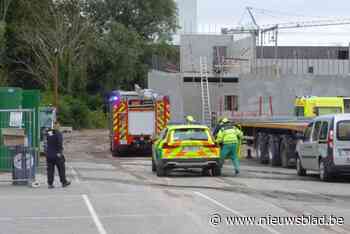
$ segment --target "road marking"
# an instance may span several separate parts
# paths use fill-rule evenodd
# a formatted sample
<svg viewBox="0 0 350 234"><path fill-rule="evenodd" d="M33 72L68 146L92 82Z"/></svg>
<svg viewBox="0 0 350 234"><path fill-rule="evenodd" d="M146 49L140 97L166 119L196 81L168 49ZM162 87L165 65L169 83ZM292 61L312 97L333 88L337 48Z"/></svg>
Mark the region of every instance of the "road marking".
<svg viewBox="0 0 350 234"><path fill-rule="evenodd" d="M82 196L84 200L94 222L98 230L99 234L107 234L107 233L102 224L100 220L88 197L86 194L83 194Z"/></svg>
<svg viewBox="0 0 350 234"><path fill-rule="evenodd" d="M77 171L72 167L74 166L69 166L71 167L72 175L73 173L73 177L75 181L75 182L80 183L80 179L79 179Z"/></svg>
<svg viewBox="0 0 350 234"><path fill-rule="evenodd" d="M232 209L219 202L212 198L211 198L200 192L193 192L197 195L217 205L226 210L231 212L232 213L237 216L245 217L247 216L243 214L238 211ZM272 228L268 226L260 225L259 226L261 227L272 233L276 234L280 234L279 232Z"/></svg>

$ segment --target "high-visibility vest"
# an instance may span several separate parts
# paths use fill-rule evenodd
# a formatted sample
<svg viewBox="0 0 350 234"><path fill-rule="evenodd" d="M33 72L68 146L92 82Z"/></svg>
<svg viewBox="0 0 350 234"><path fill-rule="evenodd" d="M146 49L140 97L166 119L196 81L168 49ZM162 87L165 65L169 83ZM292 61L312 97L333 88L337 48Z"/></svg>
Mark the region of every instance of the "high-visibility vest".
<svg viewBox="0 0 350 234"><path fill-rule="evenodd" d="M240 130L235 127L227 126L229 127L223 127L219 132L217 136L217 141L218 143L229 144L235 144L239 142L239 139L241 139L243 135L243 134Z"/></svg>

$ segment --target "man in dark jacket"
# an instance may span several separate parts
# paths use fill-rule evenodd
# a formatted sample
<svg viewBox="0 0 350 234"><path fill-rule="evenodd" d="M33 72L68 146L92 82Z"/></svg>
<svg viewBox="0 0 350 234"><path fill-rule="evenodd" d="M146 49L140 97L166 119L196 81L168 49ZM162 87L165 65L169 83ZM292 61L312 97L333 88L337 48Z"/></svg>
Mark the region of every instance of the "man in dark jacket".
<svg viewBox="0 0 350 234"><path fill-rule="evenodd" d="M59 123L55 121L54 129L50 129L47 133L47 150L46 148L47 166L48 186L50 189L54 188L53 183L54 182L55 166L57 167L60 179L60 183L61 182L63 187L69 186L72 183L66 179L65 168L65 159L63 153L63 138L62 134L59 130Z"/></svg>

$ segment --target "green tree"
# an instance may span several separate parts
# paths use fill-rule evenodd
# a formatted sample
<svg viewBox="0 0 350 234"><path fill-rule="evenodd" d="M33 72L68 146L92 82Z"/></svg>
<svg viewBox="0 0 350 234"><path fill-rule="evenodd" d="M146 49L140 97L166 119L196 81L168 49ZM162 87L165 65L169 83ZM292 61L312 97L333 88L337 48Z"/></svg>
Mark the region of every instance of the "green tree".
<svg viewBox="0 0 350 234"><path fill-rule="evenodd" d="M25 24L21 27L20 32L22 43L26 45L30 50L34 58L35 62L30 64L23 62L26 66L28 72L35 77L36 80L46 88L51 88L57 71L60 87L64 92L71 93L76 79L85 76L87 50L87 46L91 37L91 28L88 20L81 15L81 2L78 0L64 0L50 3L49 3L47 9L39 9L37 5L30 3L26 0L26 6L31 10L30 25Z"/></svg>
<svg viewBox="0 0 350 234"><path fill-rule="evenodd" d="M148 41L154 41L162 38L167 40L171 39L171 35L177 28L176 20L177 10L175 0L87 0L86 8L87 12L91 15L99 26L101 30L108 29L111 21L119 22L128 28L137 31L139 35Z"/></svg>
<svg viewBox="0 0 350 234"><path fill-rule="evenodd" d="M102 35L97 45L96 52L96 58L95 62L92 66L100 71L95 75L97 76L91 78L92 85L97 85L101 87L106 91L110 89L118 87L121 88L129 88L130 77L137 77L137 68L142 52L142 41L137 32L127 29L123 24L113 22L110 26L110 31L107 33Z"/></svg>
<svg viewBox="0 0 350 234"><path fill-rule="evenodd" d="M173 0L101 0L87 0L86 8L86 13L92 19L96 26L96 31L100 32L97 48L94 50L95 58L94 63L89 65L89 71L90 77L88 87L90 91L97 92L106 91L119 88L132 89L135 82L144 87L145 86L150 60L153 54L160 48L165 47L171 39L171 35L176 29L176 6Z"/></svg>
<svg viewBox="0 0 350 234"><path fill-rule="evenodd" d="M6 17L5 44L6 42L4 60L5 58L5 66L7 74L7 80L10 85L31 88L36 88L41 86L39 82L36 81L31 73L27 72L28 68L28 64L32 64L33 60L32 54L29 48L25 46L22 39L20 34L20 30L24 24L28 25L32 22L30 20L32 12L28 6L27 1L23 0L12 0L8 6ZM44 10L47 5L49 0L32 0L31 3L40 9Z"/></svg>
<svg viewBox="0 0 350 234"><path fill-rule="evenodd" d="M1 0L0 3L0 86L2 86L6 84L6 73L4 64L5 56L5 52L6 40L5 36L6 28L6 19L8 10L12 0Z"/></svg>
<svg viewBox="0 0 350 234"><path fill-rule="evenodd" d="M71 123L77 127L91 125L87 122L79 120L85 118L92 109L96 120L103 119L100 115L101 105L101 97L104 92L113 89L133 89L135 82L144 87L152 55L171 56L173 49L169 46L170 36L176 29L176 8L174 0L29 0L0 0L0 7L6 6L6 14L0 15L0 84L1 86L5 76L8 84L25 88L40 88L46 92L48 97L52 98L53 79L58 73L60 93L64 95L60 100L61 110L60 118L67 124ZM90 98L91 94L97 94L95 98ZM80 105L85 110L78 110ZM1 19L7 19L5 24ZM86 113L78 116L80 112Z"/></svg>

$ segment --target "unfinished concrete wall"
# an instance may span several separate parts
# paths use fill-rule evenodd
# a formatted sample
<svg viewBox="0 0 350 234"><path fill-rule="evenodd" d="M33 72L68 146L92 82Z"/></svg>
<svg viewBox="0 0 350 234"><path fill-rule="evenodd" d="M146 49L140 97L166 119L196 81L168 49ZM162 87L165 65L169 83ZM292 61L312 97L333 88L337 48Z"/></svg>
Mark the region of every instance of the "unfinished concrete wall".
<svg viewBox="0 0 350 234"><path fill-rule="evenodd" d="M181 73L177 74L154 71L150 71L148 77L148 87L162 94L169 95L171 100L172 121L183 121L185 115L192 115L196 120L201 121L202 115L202 108L201 89L200 82L186 82L185 83ZM212 112L220 112L220 104L223 104L223 97L226 95L234 95L239 96L239 83L217 83L211 82L209 83L211 107ZM221 111L223 111L223 107L221 107Z"/></svg>
<svg viewBox="0 0 350 234"><path fill-rule="evenodd" d="M260 96L264 97L264 106L265 114L268 107L268 96L272 97L273 112L277 115L293 115L294 111L294 100L296 96L350 96L350 77L319 76L295 75L280 75L279 77L267 76L260 76L258 77L252 74L241 75L240 84L240 97L239 101L240 111L245 112L255 112L259 111L259 98Z"/></svg>
<svg viewBox="0 0 350 234"><path fill-rule="evenodd" d="M183 101L181 75L174 73L167 73L153 70L148 73L148 88L152 89L161 94L170 96L171 116L171 121L182 121L184 116L183 105Z"/></svg>
<svg viewBox="0 0 350 234"><path fill-rule="evenodd" d="M212 72L215 57L218 55L214 53L214 47L226 47L226 54L225 58L220 58L220 63L223 67L224 73L220 74L223 76L237 76L243 73L249 73L256 60L255 61L256 50L254 46L254 38L250 37L239 37L236 35L202 35L188 34L186 35L181 35L180 60L181 67L180 69L182 73L200 73L200 57L204 55L207 59L207 63L210 76L216 76Z"/></svg>
<svg viewBox="0 0 350 234"><path fill-rule="evenodd" d="M235 41L230 44L228 55L228 58L236 59L236 63L239 64L239 74L245 73L249 73L251 70L251 68L254 64L256 52L254 39L251 37L246 37Z"/></svg>
<svg viewBox="0 0 350 234"><path fill-rule="evenodd" d="M207 56L208 65L208 69L211 70L213 63L214 46L229 46L233 41L233 36L227 35L208 35L190 34L186 34L181 36L180 43L181 43L180 52L180 68L181 72L188 73L188 72L199 73L200 71L200 56Z"/></svg>

